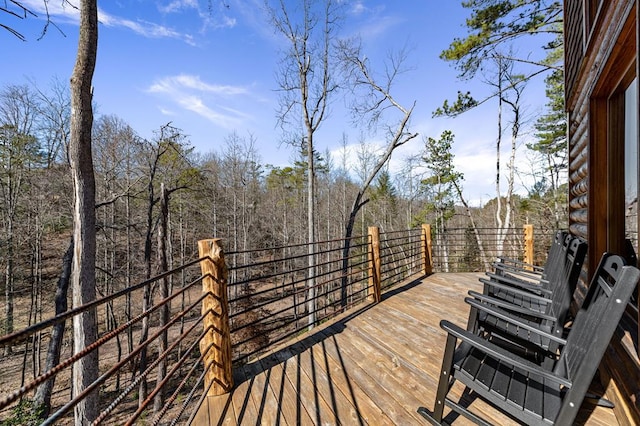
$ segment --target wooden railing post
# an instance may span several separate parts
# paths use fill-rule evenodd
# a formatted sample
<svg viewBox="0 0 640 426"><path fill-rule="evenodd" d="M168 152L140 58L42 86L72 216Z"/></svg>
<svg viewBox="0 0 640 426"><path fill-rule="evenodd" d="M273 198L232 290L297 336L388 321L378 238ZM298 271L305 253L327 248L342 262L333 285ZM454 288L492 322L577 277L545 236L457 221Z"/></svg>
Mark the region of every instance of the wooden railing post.
<svg viewBox="0 0 640 426"><path fill-rule="evenodd" d="M208 368L205 378L205 390L208 389L208 396L220 395L230 392L233 386L231 346L229 320L227 289L227 281L228 273L224 258L223 250L220 239L198 240L199 256L204 259L200 262L203 276L203 292L207 295L202 304L202 314L205 315L204 321L205 335L199 344L201 353L205 354L203 361L204 367Z"/></svg>
<svg viewBox="0 0 640 426"><path fill-rule="evenodd" d="M423 274L428 275L433 272L432 261L432 249L431 232L431 228L430 224L423 224L422 227L421 240L422 244L423 266Z"/></svg>
<svg viewBox="0 0 640 426"><path fill-rule="evenodd" d="M368 300L377 303L381 301L381 269L380 246L380 239L379 228L375 226L368 227L368 233L371 243L369 254L369 272Z"/></svg>
<svg viewBox="0 0 640 426"><path fill-rule="evenodd" d="M534 238L533 225L529 224L524 224L524 262L533 265L534 261ZM530 270L534 269L531 267L526 267Z"/></svg>

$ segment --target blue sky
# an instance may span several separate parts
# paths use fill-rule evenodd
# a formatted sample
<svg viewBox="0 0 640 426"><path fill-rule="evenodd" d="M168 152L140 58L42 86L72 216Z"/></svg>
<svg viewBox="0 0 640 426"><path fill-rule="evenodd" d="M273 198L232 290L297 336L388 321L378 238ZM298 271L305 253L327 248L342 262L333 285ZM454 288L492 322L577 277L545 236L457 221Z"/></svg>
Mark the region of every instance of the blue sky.
<svg viewBox="0 0 640 426"><path fill-rule="evenodd" d="M277 94L276 69L284 43L270 27L262 10L263 0L214 0L100 0L99 52L94 80L94 98L100 114L114 114L129 123L141 136L151 138L155 129L168 122L183 130L197 150L203 153L222 150L225 137L235 131L241 136L254 135L263 163L283 165L291 162L292 148L281 143L281 132L276 123ZM403 159L421 150L423 137L438 137L443 130L451 129L457 137L454 148L457 168L465 174L464 193L475 202L486 201L496 195L493 180L495 171L496 105L491 103L455 119L432 119L432 112L446 98L453 98L458 90L486 93L488 89L480 81L458 82L454 68L437 56L454 38L466 36L464 21L468 14L458 0L352 0L347 2L347 14L341 31L343 35L361 34L364 51L374 64L390 51L409 46L408 71L401 76L393 90L397 100L407 106L417 101L410 127L421 135L395 155L393 167L399 167ZM28 38L22 42L6 31L0 30L3 64L0 74L0 86L27 83L30 79L45 89L53 77L67 82L73 68L77 43L77 11L70 7L60 8L61 0L48 1L49 13L65 35L50 27L45 37L38 40L44 24L43 0L24 0L40 17L22 20L0 15L0 23L13 26ZM350 144L358 144L361 132L347 120L343 97L337 97L332 104L331 111L316 140L317 150L337 152L343 132L348 134ZM531 118L539 114L545 101L543 83L541 79L527 87L527 115ZM382 143L382 135L367 135L368 143ZM523 148L519 161L526 167Z"/></svg>

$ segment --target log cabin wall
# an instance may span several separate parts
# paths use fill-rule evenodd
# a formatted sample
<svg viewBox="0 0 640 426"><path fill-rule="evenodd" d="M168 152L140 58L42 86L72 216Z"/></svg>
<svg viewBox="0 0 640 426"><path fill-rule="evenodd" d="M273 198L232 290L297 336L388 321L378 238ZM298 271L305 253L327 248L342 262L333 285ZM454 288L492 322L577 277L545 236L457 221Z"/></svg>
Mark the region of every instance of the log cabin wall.
<svg viewBox="0 0 640 426"><path fill-rule="evenodd" d="M582 302L590 276L603 252L608 251L625 254L624 166L624 150L619 141L624 138L624 90L637 75L637 9L635 0L564 0L565 29L565 71L566 105L568 117L569 183L569 223L571 232L588 240L589 251L573 307L574 311ZM631 306L600 368L600 377L607 390L607 397L616 404L616 415L621 424L640 424L640 363L637 356L638 328L638 310Z"/></svg>

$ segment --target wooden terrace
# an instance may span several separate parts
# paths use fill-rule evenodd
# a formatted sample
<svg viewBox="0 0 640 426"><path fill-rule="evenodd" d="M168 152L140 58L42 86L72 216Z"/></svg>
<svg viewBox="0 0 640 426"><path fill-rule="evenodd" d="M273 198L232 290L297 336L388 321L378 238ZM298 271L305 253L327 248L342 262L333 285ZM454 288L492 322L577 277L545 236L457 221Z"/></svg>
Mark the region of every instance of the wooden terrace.
<svg viewBox="0 0 640 426"><path fill-rule="evenodd" d="M418 277L386 291L380 303L356 308L277 348L249 363L234 369L235 387L230 394L206 398L194 420L195 425L241 424L288 425L394 425L429 424L416 411L420 405L432 409L446 335L439 325L439 321L445 318L462 326L466 325L469 309L463 299L469 289L482 291L478 273L437 273L424 278ZM584 402L579 420L582 425L618 425L613 410ZM461 401L493 423L503 425L517 423L468 393ZM464 418L451 415L444 420L459 425L470 423ZM600 395L604 392L595 385L592 392ZM453 388L461 396L462 390Z"/></svg>

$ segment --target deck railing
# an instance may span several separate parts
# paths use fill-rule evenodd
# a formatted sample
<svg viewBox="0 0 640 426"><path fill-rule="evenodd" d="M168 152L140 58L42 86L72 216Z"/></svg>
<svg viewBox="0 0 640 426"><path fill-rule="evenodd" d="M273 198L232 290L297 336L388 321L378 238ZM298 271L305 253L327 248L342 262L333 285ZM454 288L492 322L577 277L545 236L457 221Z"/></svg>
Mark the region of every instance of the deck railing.
<svg viewBox="0 0 640 426"><path fill-rule="evenodd" d="M109 424L131 424L136 422L173 424L190 422L204 397L229 391L233 385L231 369L233 363L242 363L274 346L358 305L380 301L382 290L413 276L417 278L433 271L441 271L443 247L438 245L429 224L417 229L387 232L371 226L368 235L313 243L312 251L308 244L292 245L224 253L220 239L199 241L199 258L173 270L11 334L0 338L0 349L11 348L11 355L2 356L0 379L0 419L27 419L30 409L27 403L38 388L47 384L52 385L51 409L47 413L45 424L72 423L74 406L90 392L99 392L100 414L97 422ZM99 339L80 353L72 354L70 319L89 310L97 310L99 320ZM93 351L99 352L99 378L81 395L72 395L70 389L71 365ZM60 329L65 330L59 361L47 367L45 348ZM447 252L450 271L457 248L452 246ZM167 294L160 300L146 304L148 296ZM523 259L525 249L521 246L514 256ZM456 270L461 270L462 261L456 260ZM445 240L450 243L456 240L450 236ZM350 248L344 257L346 243Z"/></svg>
<svg viewBox="0 0 640 426"><path fill-rule="evenodd" d="M353 237L348 241L351 249L347 258L343 256L344 240L328 240L314 243L312 255L307 244L285 246L238 252L230 252L225 255L230 274L229 295L230 326L234 362L243 361L274 344L297 334L367 300L374 300L380 289L401 281L424 268L424 250L421 246L421 229L384 233L372 226L367 236ZM313 268L309 267L310 257L314 258Z"/></svg>
<svg viewBox="0 0 640 426"><path fill-rule="evenodd" d="M546 252L554 238L555 230L546 230L536 229L534 233L533 225L525 225L521 228L510 228L506 232L493 228L446 228L442 231L432 230L432 245L433 249L432 258L432 267L435 272L464 272L485 271L491 268L490 263L499 255L520 259L526 259L531 263L542 265L546 260Z"/></svg>
<svg viewBox="0 0 640 426"><path fill-rule="evenodd" d="M198 399L203 395L204 363L208 348L202 353L196 349L206 331L202 324L207 312L201 312L204 297L198 265L202 259L196 259L182 266L80 307L69 310L54 317L0 338L0 350L11 348L10 355L3 355L1 363L0 420L20 424L35 422L43 407L33 406L32 393L49 392L51 409L47 407L44 424L68 424L73 422L73 408L91 392L99 392L99 417L96 423L115 424L131 424L142 420L150 424L174 424L186 422L199 406ZM77 354L72 353L71 319L91 310L97 311L99 340ZM99 354L99 377L81 394L73 395L71 391L72 365L97 350ZM172 280L173 287L166 297L144 309L144 296L165 285L171 286ZM59 359L53 366L47 362L47 349L56 335L61 336ZM182 285L176 285L182 283L183 273L187 281Z"/></svg>

